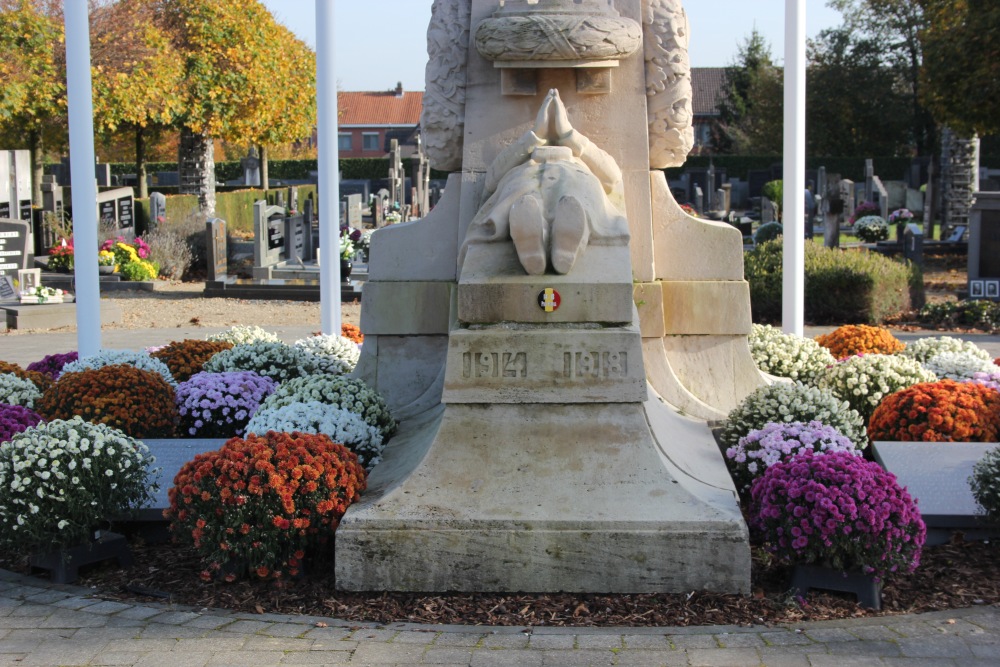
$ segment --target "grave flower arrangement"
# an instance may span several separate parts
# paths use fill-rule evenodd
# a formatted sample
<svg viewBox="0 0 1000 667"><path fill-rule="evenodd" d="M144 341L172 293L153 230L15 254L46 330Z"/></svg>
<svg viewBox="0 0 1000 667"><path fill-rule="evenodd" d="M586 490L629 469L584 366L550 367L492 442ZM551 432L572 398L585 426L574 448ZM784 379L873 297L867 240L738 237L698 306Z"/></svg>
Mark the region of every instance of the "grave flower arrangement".
<svg viewBox="0 0 1000 667"><path fill-rule="evenodd" d="M198 455L180 469L169 492L170 506L165 513L175 540L193 545L205 563L202 579L222 578L229 582L246 575L269 579L300 575L303 560L330 539L348 506L359 498L366 485L365 473L354 454L324 435L272 432L229 440L220 450Z"/></svg>
<svg viewBox="0 0 1000 667"><path fill-rule="evenodd" d="M884 219L877 215L866 215L856 220L854 224L854 231L859 240L868 243L875 243L875 242L888 239L889 235L889 228L888 223Z"/></svg>
<svg viewBox="0 0 1000 667"><path fill-rule="evenodd" d="M176 401L181 421L180 432L188 436L201 437L230 437L243 435L247 423L258 409L262 401L277 388L278 383L271 378L247 371L217 373L199 372L179 384L176 393Z"/></svg>
<svg viewBox="0 0 1000 667"><path fill-rule="evenodd" d="M59 303L63 301L64 291L57 288L46 287L42 285L38 285L31 290L21 292L22 303L26 302L24 297L32 298L34 303L43 304L51 301Z"/></svg>
<svg viewBox="0 0 1000 667"><path fill-rule="evenodd" d="M132 242L128 242L120 236L115 239L109 239L102 244L100 251L113 253L118 270L123 279L136 281L143 280L153 280L158 276L159 267L156 263L149 260L150 248L146 242L137 237Z"/></svg>
<svg viewBox="0 0 1000 667"><path fill-rule="evenodd" d="M134 438L172 437L179 417L175 401L174 389L157 373L122 364L105 366L75 372L65 371L37 402L35 409L47 420L65 419L80 416L89 422L107 424Z"/></svg>
<svg viewBox="0 0 1000 667"><path fill-rule="evenodd" d="M306 403L314 401L352 412L360 416L369 424L379 429L386 440L395 432L397 424L383 398L376 392L361 381L343 376L313 375L291 380L281 384L275 392L264 401L260 410L272 409L298 402Z"/></svg>
<svg viewBox="0 0 1000 667"><path fill-rule="evenodd" d="M39 388L29 379L20 377L13 373L0 373L0 403L23 406L30 409L34 407L36 401L43 395Z"/></svg>
<svg viewBox="0 0 1000 667"><path fill-rule="evenodd" d="M857 205L850 218L848 224L851 225L855 224L857 220L863 217L873 215L880 215L881 211L879 206L872 202L864 201Z"/></svg>
<svg viewBox="0 0 1000 667"><path fill-rule="evenodd" d="M1000 523L1000 447L996 447L989 450L973 467L973 471L968 481L974 497L989 522Z"/></svg>
<svg viewBox="0 0 1000 667"><path fill-rule="evenodd" d="M147 371L157 374L168 384L173 387L177 387L177 382L174 378L169 368L161 361L152 357L149 353L143 351L117 350L103 350L96 354L81 358L66 364L63 368L63 373L79 372L84 370L100 368L111 365L129 365L141 370Z"/></svg>
<svg viewBox="0 0 1000 667"><path fill-rule="evenodd" d="M57 379L63 368L67 363L78 360L78 352L72 351L73 352L50 354L45 356L40 360L27 365L26 370L36 372L43 373L53 379Z"/></svg>
<svg viewBox="0 0 1000 667"><path fill-rule="evenodd" d="M892 224L900 224L898 223L906 224L915 218L914 214L906 208L902 208L892 211L889 215L888 222Z"/></svg>
<svg viewBox="0 0 1000 667"><path fill-rule="evenodd" d="M791 334L786 334L779 329L768 325L753 324L749 339L750 351L757 366L763 371L772 375L812 383L824 368L836 362L828 350L811 339Z"/></svg>
<svg viewBox="0 0 1000 667"><path fill-rule="evenodd" d="M332 374L344 374L352 372L356 366L360 356L360 350L357 344L348 338L340 335L315 335L295 341L294 346L306 352L313 360L318 368L318 372Z"/></svg>
<svg viewBox="0 0 1000 667"><path fill-rule="evenodd" d="M792 564L818 564L849 572L860 572L881 578L898 571L911 572L918 566L926 534L926 528L914 501L893 475L875 463L849 452L834 452L820 455L807 451L787 461L773 465L753 484L751 512L753 526L766 543L766 548L781 561Z"/></svg>
<svg viewBox="0 0 1000 667"><path fill-rule="evenodd" d="M237 371L251 371L274 379L279 382L319 372L319 364L305 351L281 342L257 342L236 345L230 349L219 352L206 362L203 367L204 371L215 373Z"/></svg>
<svg viewBox="0 0 1000 667"><path fill-rule="evenodd" d="M206 340L217 342L228 342L234 345L263 342L280 342L280 338L275 334L267 331L258 326L252 325L247 326L241 325L236 325L226 331L207 336Z"/></svg>
<svg viewBox="0 0 1000 667"><path fill-rule="evenodd" d="M9 441L14 435L23 431L30 427L36 426L44 420L34 411L21 406L0 403L0 443Z"/></svg>
<svg viewBox="0 0 1000 667"><path fill-rule="evenodd" d="M98 266L116 266L116 256L112 251L108 250L101 250L98 254Z"/></svg>
<svg viewBox="0 0 1000 667"><path fill-rule="evenodd" d="M762 475L770 467L808 450L818 453L845 452L861 455L854 443L832 427L815 420L807 423L797 421L789 423L773 422L742 437L736 445L728 448L725 452L726 461L738 490L742 495L748 492L753 481Z"/></svg>
<svg viewBox="0 0 1000 667"><path fill-rule="evenodd" d="M178 382L186 381L194 374L201 372L205 363L217 353L232 348L234 344L223 341L205 341L194 339L188 339L181 341L174 341L149 353L151 357L164 363L168 368L173 378Z"/></svg>
<svg viewBox="0 0 1000 667"><path fill-rule="evenodd" d="M47 266L50 271L69 271L73 269L74 265L74 249L72 239L61 239L58 243L49 249Z"/></svg>
<svg viewBox="0 0 1000 667"><path fill-rule="evenodd" d="M378 428L369 424L358 414L315 401L292 403L278 407L258 410L246 426L246 433L264 434L269 431L310 433L327 435L332 441L343 445L357 455L359 463L369 472L380 461L384 444L382 434Z"/></svg>
<svg viewBox="0 0 1000 667"><path fill-rule="evenodd" d="M862 325L844 325L829 333L818 336L815 339L820 345L827 348L836 359L840 359L859 354L893 354L902 351L906 345L894 337L889 330L885 328L860 324Z"/></svg>
<svg viewBox="0 0 1000 667"><path fill-rule="evenodd" d="M19 551L70 547L87 543L93 536L93 530L106 520L117 518L146 503L155 489L151 467L155 461L144 444L109 426L90 423L76 416L69 420L56 420L28 428L0 446L0 544Z"/></svg>
<svg viewBox="0 0 1000 667"><path fill-rule="evenodd" d="M818 381L818 386L828 390L867 419L885 397L901 389L918 383L936 381L937 377L915 360L897 355L867 354L845 358L834 365L825 369Z"/></svg>
<svg viewBox="0 0 1000 667"><path fill-rule="evenodd" d="M346 260L348 261L352 259L354 255L354 245L351 239L350 234L346 229L342 229L339 244L339 255L341 260Z"/></svg>
<svg viewBox="0 0 1000 667"><path fill-rule="evenodd" d="M727 448L738 444L738 440L754 430L761 429L771 422L784 423L817 421L832 427L849 439L859 449L866 447L868 442L863 417L846 402L827 390L798 383L777 383L757 388L728 414L719 438L722 445Z"/></svg>
<svg viewBox="0 0 1000 667"><path fill-rule="evenodd" d="M961 442L994 442L1000 439L1000 392L976 382L957 382L953 380L940 381L916 384L888 396L876 409L870 418L869 435L873 440L894 441Z"/></svg>

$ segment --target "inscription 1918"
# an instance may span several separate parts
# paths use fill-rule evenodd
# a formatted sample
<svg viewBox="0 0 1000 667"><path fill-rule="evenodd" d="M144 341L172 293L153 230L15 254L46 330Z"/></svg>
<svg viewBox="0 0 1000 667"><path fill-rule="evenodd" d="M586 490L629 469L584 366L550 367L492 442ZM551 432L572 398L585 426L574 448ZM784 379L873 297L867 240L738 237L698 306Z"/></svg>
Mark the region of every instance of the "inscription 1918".
<svg viewBox="0 0 1000 667"><path fill-rule="evenodd" d="M595 378L618 378L627 376L627 352L610 352L606 351L600 352L565 352L563 356L563 377L570 378L590 377Z"/></svg>
<svg viewBox="0 0 1000 667"><path fill-rule="evenodd" d="M527 357L525 352L464 352L463 357L463 378L523 378L527 376Z"/></svg>

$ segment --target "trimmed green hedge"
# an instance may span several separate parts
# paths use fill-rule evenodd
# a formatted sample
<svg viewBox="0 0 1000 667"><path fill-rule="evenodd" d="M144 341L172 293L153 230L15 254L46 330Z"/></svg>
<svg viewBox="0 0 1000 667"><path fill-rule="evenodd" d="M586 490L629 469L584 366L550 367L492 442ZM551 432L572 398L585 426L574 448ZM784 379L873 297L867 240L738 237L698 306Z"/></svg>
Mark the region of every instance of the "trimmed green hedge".
<svg viewBox="0 0 1000 667"><path fill-rule="evenodd" d="M911 289L918 290L921 283L919 269L862 249L830 249L814 243L805 243L805 320L812 324L881 323L892 316L911 308ZM782 240L778 239L760 245L745 255L745 275L750 285L752 316L755 323L780 323L782 307Z"/></svg>
<svg viewBox="0 0 1000 667"><path fill-rule="evenodd" d="M388 179L389 159L385 158L345 158L339 160L339 168L343 179ZM308 180L311 171L318 171L317 159L299 159L295 160L268 160L268 178L283 180ZM220 182L242 178L242 170L239 161L215 162L216 178ZM177 162L149 162L147 166L147 173L164 172L172 172L177 170ZM116 175L135 174L135 162L111 163L111 174ZM414 160L409 157L402 160L404 171L407 175L412 174ZM446 179L449 174L431 169L431 179Z"/></svg>

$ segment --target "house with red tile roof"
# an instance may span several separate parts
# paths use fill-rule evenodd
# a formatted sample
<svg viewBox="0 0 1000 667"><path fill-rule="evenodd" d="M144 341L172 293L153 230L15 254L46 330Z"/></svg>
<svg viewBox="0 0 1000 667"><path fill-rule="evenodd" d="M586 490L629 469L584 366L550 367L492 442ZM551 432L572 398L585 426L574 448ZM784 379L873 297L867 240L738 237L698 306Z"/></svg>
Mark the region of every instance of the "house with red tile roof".
<svg viewBox="0 0 1000 667"><path fill-rule="evenodd" d="M405 158L416 151L415 137L419 125L422 108L423 92L404 91L400 82L395 89L386 91L338 91L338 150L341 158L385 157L388 153L390 141L394 138L398 140Z"/></svg>
<svg viewBox="0 0 1000 667"><path fill-rule="evenodd" d="M694 138L694 147L690 154L695 155L704 153L710 149L712 137L712 128L718 121L720 115L719 106L724 90L726 67L691 67L692 83L692 103Z"/></svg>

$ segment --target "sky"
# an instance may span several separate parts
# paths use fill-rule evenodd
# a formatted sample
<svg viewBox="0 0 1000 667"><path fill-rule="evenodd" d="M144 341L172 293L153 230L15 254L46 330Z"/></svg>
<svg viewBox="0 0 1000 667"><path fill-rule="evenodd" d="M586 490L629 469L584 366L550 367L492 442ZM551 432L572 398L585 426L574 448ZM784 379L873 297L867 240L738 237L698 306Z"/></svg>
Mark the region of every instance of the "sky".
<svg viewBox="0 0 1000 667"><path fill-rule="evenodd" d="M426 59L426 30L433 0L319 0L335 2L335 64L339 89L348 91L389 90L401 81L405 90L423 90ZM735 62L740 45L744 43L755 27L770 45L775 62L781 64L784 59L784 24L785 0L684 0L683 5L689 19L691 35L689 54L692 67L723 67ZM278 20L315 49L315 0L262 0ZM814 38L821 30L841 25L841 13L826 6L826 0L805 0L807 37Z"/></svg>

